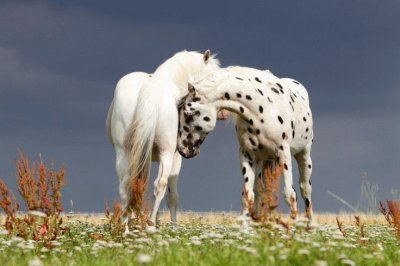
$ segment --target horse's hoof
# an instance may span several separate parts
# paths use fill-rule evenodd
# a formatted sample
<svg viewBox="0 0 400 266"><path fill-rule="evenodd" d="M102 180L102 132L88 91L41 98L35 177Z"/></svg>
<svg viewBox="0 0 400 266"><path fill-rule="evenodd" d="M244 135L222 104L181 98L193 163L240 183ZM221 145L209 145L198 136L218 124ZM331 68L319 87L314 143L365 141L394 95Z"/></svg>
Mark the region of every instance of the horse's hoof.
<svg viewBox="0 0 400 266"><path fill-rule="evenodd" d="M146 229L145 230L147 234L154 234L158 231L157 230L155 226L146 226Z"/></svg>

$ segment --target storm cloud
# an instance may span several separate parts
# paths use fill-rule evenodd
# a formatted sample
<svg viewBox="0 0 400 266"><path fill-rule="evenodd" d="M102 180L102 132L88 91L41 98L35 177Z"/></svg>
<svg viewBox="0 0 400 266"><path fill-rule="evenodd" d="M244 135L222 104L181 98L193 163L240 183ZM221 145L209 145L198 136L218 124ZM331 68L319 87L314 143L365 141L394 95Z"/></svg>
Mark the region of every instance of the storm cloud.
<svg viewBox="0 0 400 266"><path fill-rule="evenodd" d="M380 199L390 198L392 188L400 189L399 167L400 133L400 61L399 2L395 1L298 1L203 1L199 2L177 1L147 1L141 4L126 0L111 4L107 1L69 1L3 1L0 5L0 176L10 185L15 182L14 162L17 156L16 148L21 148L33 159L43 158L66 164L68 184L63 192L64 204L67 210L69 199L73 200L78 211L102 211L104 199L112 200L118 197L118 182L115 176L113 147L108 142L105 130L105 120L116 82L125 74L135 71L153 72L156 67L176 52L184 49L203 51L209 48L221 61L223 66L240 65L270 70L277 76L294 78L302 82L309 91L315 122L315 140L313 148L313 190L314 206L317 211L336 211L344 207L326 194L329 189L354 204L358 201L362 172L367 172L369 181L379 184ZM221 122L205 142L200 155L192 160L184 160L179 183L181 207L186 210L236 210L240 209L241 177L237 151L238 147L232 123Z"/></svg>

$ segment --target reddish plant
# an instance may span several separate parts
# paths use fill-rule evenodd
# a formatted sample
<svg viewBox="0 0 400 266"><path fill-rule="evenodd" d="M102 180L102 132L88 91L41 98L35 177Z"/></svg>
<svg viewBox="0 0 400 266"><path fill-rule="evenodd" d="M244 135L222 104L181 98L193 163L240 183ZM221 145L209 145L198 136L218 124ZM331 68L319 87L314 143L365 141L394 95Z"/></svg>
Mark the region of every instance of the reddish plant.
<svg viewBox="0 0 400 266"><path fill-rule="evenodd" d="M19 208L19 206L12 191L9 191L7 187L0 177L0 195L1 193L0 207L4 212L6 214L5 229L9 232L13 230L16 218L16 213Z"/></svg>
<svg viewBox="0 0 400 266"><path fill-rule="evenodd" d="M364 232L365 224L361 221L361 217L359 216L354 216L355 220L355 224L360 230L360 235L363 239L365 236L365 230Z"/></svg>
<svg viewBox="0 0 400 266"><path fill-rule="evenodd" d="M392 200L388 200L387 203L387 208L384 203L380 201L379 211L380 209L380 211L384 216L389 225L395 228L396 235L400 238L400 204L398 201Z"/></svg>
<svg viewBox="0 0 400 266"><path fill-rule="evenodd" d="M282 220L276 217L275 211L277 207L279 202L280 176L284 166L280 160L277 165L275 162L267 162L264 164L263 175L259 175L259 181L257 187L258 192L260 200L257 207L259 208L258 220L263 223L267 222L268 220L277 222Z"/></svg>
<svg viewBox="0 0 400 266"><path fill-rule="evenodd" d="M345 231L343 226L343 222L340 221L338 217L336 217L336 221L337 223L338 229L345 238L347 235L346 231Z"/></svg>
<svg viewBox="0 0 400 266"><path fill-rule="evenodd" d="M122 205L119 201L115 201L113 205L113 209L112 213L110 213L110 209L107 200L105 203L105 216L108 221L108 228L110 232L111 238L114 240L120 240L124 231L125 226L122 222L122 217L123 213L122 209Z"/></svg>
<svg viewBox="0 0 400 266"><path fill-rule="evenodd" d="M150 214L150 203L149 199L145 200L145 195L147 188L148 183L146 178L140 176L140 177L132 179L131 188L131 194L132 192L131 200L129 204L129 209L133 211L134 219L131 221L135 224L144 227L148 222Z"/></svg>
<svg viewBox="0 0 400 266"><path fill-rule="evenodd" d="M267 223L269 221L274 222L281 225L288 230L290 225L282 220L281 212L277 215L275 211L278 205L279 200L280 176L284 166L280 160L279 163L273 162L266 162L264 165L263 173L258 176L257 188L258 196L258 202L256 206L253 202L249 200L248 193L243 186L244 203L248 210L251 218L255 221L257 221L263 224Z"/></svg>
<svg viewBox="0 0 400 266"><path fill-rule="evenodd" d="M19 158L16 162L17 180L17 188L20 195L25 204L28 213L22 217L18 217L17 214L19 207L12 192L11 192L0 178L0 192L1 196L0 203L0 207L6 215L5 227L8 232L27 239L32 239L36 241L42 241L47 246L51 240L56 239L59 233L63 233L68 229L62 227L62 218L58 216L62 210L61 203L61 196L60 189L65 185L64 180L65 171L64 164L58 172L53 171L53 162L48 170L42 160L37 164L33 163L30 165L28 158L18 149Z"/></svg>

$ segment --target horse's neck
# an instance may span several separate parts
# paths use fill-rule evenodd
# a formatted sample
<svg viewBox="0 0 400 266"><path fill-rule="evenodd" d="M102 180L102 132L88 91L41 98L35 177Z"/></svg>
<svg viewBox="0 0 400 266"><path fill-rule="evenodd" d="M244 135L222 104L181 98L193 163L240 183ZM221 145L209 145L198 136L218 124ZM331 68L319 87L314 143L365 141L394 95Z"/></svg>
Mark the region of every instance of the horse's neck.
<svg viewBox="0 0 400 266"><path fill-rule="evenodd" d="M237 114L249 119L255 114L255 108L259 108L254 106L254 102L246 99L246 94L241 92L241 97L237 97L237 93L240 89L235 88L236 86L229 84L222 84L222 86L217 86L211 91L207 92L207 98L210 103L215 106L218 110L222 109L226 109Z"/></svg>
<svg viewBox="0 0 400 266"><path fill-rule="evenodd" d="M154 76L173 82L178 90L174 93L178 96L179 100L187 95L188 91L187 89L188 83L192 77L198 75L198 69L195 65L179 63L175 63L170 60L159 67L154 74Z"/></svg>

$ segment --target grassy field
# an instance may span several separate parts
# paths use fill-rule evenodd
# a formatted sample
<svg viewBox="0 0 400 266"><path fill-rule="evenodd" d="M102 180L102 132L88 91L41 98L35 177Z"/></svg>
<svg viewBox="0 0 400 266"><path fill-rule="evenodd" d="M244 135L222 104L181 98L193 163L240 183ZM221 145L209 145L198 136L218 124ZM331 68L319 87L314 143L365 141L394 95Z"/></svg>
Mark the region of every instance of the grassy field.
<svg viewBox="0 0 400 266"><path fill-rule="evenodd" d="M155 232L147 232L138 228L134 229L124 238L112 240L105 219L100 215L81 215L68 218L64 216L64 222L71 231L51 243L51 247L44 247L32 241L27 241L1 233L0 238L0 265L139 265L143 264L154 265L318 265L400 265L400 241L395 235L393 229L387 226L383 217L361 215L362 228L355 225L354 216L349 214L337 216L343 223L342 233L338 229L336 222L336 215L328 214L316 214L316 220L319 225L309 231L303 221L293 222L284 217L284 221L290 221L288 230L279 225L262 226L253 226L251 232L242 232L234 214L208 214L184 213L178 216L179 225L174 228L167 221L167 215L161 216L162 226Z"/></svg>

